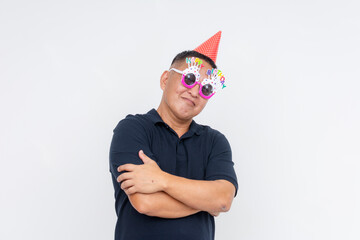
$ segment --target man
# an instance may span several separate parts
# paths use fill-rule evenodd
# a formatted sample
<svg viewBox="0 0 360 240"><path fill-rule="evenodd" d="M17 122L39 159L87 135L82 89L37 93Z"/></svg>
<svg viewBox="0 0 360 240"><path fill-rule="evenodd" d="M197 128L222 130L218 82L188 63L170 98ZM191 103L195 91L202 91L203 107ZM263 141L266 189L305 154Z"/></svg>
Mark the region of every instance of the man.
<svg viewBox="0 0 360 240"><path fill-rule="evenodd" d="M214 216L229 210L237 189L237 181L231 158L231 151L230 146L224 135L210 127L197 124L192 118L201 112L209 100L219 88L224 87L224 78L221 71L217 70L215 64L221 32L219 32L193 51L186 51L179 54L174 58L170 68L161 75L160 84L163 94L158 110L153 109L146 114L129 115L119 123L115 128L110 150L110 169L115 190L117 221L115 233L115 240L136 240L140 239L171 240L209 240L214 239Z"/></svg>

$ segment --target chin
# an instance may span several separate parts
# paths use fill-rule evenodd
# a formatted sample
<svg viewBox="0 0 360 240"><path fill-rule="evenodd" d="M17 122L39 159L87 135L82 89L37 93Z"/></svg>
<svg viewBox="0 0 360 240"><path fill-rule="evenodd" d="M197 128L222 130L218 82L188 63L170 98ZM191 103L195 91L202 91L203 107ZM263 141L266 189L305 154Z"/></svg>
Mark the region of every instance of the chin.
<svg viewBox="0 0 360 240"><path fill-rule="evenodd" d="M168 105L173 113L177 118L185 121L189 121L190 120L196 116L202 111L206 104L203 107L201 103L197 105L192 106L187 103L187 102L180 98L176 98L178 99L170 99L173 101L167 101L169 104Z"/></svg>
<svg viewBox="0 0 360 240"><path fill-rule="evenodd" d="M196 116L201 112L194 108L190 108L187 106L182 106L178 108L176 112L177 112L178 118L186 120L189 120Z"/></svg>

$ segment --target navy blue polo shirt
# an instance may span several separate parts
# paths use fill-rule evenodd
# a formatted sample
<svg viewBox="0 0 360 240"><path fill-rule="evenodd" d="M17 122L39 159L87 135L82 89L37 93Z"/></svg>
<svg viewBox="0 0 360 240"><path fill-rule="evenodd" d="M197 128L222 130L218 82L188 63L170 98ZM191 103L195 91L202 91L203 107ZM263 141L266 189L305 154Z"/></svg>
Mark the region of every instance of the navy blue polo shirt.
<svg viewBox="0 0 360 240"><path fill-rule="evenodd" d="M118 218L115 231L115 240L186 240L214 240L214 218L208 213L203 211L189 216L175 219L168 219L148 216L137 212L132 206L127 196L115 179L120 175L117 171L118 166L126 163L143 164L137 153L142 149L144 153L156 162L162 170L171 174L195 180L213 180L224 179L229 181L237 188L237 180L233 165L230 146L224 135L208 126L200 125L193 120L188 131L179 138L175 131L163 121L154 108L146 114L129 115L118 123L114 131L110 149L110 170L115 192L115 207Z"/></svg>

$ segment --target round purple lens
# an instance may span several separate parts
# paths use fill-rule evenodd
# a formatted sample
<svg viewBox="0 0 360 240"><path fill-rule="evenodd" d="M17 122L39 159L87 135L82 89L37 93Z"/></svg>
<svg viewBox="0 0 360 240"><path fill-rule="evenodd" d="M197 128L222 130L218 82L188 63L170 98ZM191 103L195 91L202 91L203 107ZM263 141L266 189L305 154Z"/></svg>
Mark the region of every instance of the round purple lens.
<svg viewBox="0 0 360 240"><path fill-rule="evenodd" d="M185 75L184 80L185 83L190 86L194 84L196 81L196 77L193 73L189 73Z"/></svg>
<svg viewBox="0 0 360 240"><path fill-rule="evenodd" d="M201 90L204 95L206 96L210 96L213 92L213 88L211 84L206 84L204 85L203 85Z"/></svg>

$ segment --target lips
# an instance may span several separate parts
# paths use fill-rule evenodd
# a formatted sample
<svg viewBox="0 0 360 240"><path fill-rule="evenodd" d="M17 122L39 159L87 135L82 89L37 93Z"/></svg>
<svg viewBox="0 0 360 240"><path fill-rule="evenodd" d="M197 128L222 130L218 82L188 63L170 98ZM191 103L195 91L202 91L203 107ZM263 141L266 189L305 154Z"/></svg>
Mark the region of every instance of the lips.
<svg viewBox="0 0 360 240"><path fill-rule="evenodd" d="M192 104L194 107L195 105L194 101L191 100L187 98L183 97L182 97L184 100L190 104Z"/></svg>

